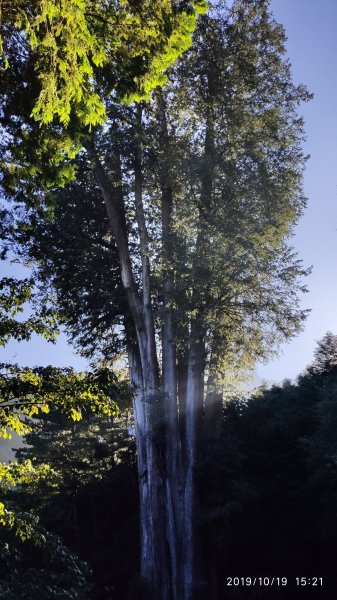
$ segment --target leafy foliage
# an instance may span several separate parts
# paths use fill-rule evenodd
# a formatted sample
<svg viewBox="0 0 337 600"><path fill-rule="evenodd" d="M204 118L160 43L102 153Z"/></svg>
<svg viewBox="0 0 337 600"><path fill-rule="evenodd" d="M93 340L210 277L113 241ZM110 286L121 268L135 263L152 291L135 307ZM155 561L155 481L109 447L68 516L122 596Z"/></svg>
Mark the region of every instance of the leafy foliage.
<svg viewBox="0 0 337 600"><path fill-rule="evenodd" d="M10 462L8 465L0 464L0 483L2 491L6 491L15 485L24 485L33 487L35 482L39 482L41 480L47 481L49 485L52 484L56 475L56 474L50 467L50 465L44 464L41 465L37 468L33 466L32 461L28 459L22 462Z"/></svg>
<svg viewBox="0 0 337 600"><path fill-rule="evenodd" d="M50 341L55 341L58 331L58 327L56 314L46 307L38 310L26 320L18 320L17 316L23 313L26 303L30 302L33 298L33 281L28 279L20 280L6 277L0 280L0 345L4 346L10 339L14 339L18 341L29 341L33 333L41 335Z"/></svg>
<svg viewBox="0 0 337 600"><path fill-rule="evenodd" d="M51 408L59 408L67 418L77 421L90 412L112 416L119 413L117 401L127 401L130 397L127 385L117 381L116 375L107 369L86 373L77 373L70 369L59 369L51 367L31 369L2 364L0 374L0 437L11 438L11 431L23 436L31 431L33 415L48 414ZM36 467L29 459L21 463L0 464L0 488L3 494L9 486L13 487L27 485L33 490L38 481L42 478L47 485L53 485L56 474L47 463ZM35 517L29 514L22 514L14 512L7 503L0 502L0 524L14 531L23 540L32 536L40 540Z"/></svg>
<svg viewBox="0 0 337 600"><path fill-rule="evenodd" d="M0 375L0 419L2 436L6 437L10 436L9 429L19 434L27 433L30 429L29 422L25 421L25 416L31 417L42 412L49 412L51 406L56 406L70 418L76 421L81 419L83 414L89 411L96 413L100 412L111 416L118 413L117 401L129 398L128 385L119 382L114 374L108 369L101 369L93 372L83 373L77 373L71 368L38 367L33 369L21 367L16 365L2 364Z"/></svg>
<svg viewBox="0 0 337 600"><path fill-rule="evenodd" d="M4 600L25 600L39 597L44 600L86 600L90 591L90 585L88 581L90 573L87 565L65 546L60 538L43 530L43 543L36 545L31 541L27 541L23 544L9 535L1 540L0 553L1 558L0 579L0 598Z"/></svg>
<svg viewBox="0 0 337 600"><path fill-rule="evenodd" d="M77 373L72 369L59 369L51 367L30 369L11 364L0 364L0 437L11 438L11 432L24 435L31 431L32 417L41 414L48 414L52 408L61 410L66 417L76 422L89 412L113 416L119 413L118 403L128 403L130 396L126 383L121 381L108 369L103 368L90 373ZM31 282L26 280L20 281L6 278L1 281L2 294L0 298L4 315L3 322L6 326L2 328L3 332L2 342L4 346L9 337L29 339L32 331L50 336L50 325L45 320L32 318L21 323L9 318L22 310L22 305L32 297ZM13 488L28 486L31 492L42 479L46 485L52 486L55 482L56 472L47 464L33 465L31 459L18 463L0 464L0 485L1 497ZM37 527L37 520L35 514L18 512L11 509L10 503L0 501L0 523L8 529L14 531L23 541L29 538L34 539L36 543L42 543L41 535Z"/></svg>
<svg viewBox="0 0 337 600"><path fill-rule="evenodd" d="M31 432L25 437L27 444L16 452L19 462L32 459L37 466L47 462L58 475L55 486L50 487L42 479L35 487L23 486L14 490L11 499L17 510L28 512L34 509L40 516L40 521L45 528L61 537L65 545L87 562L93 571L92 579L94 584L90 597L120 599L126 595L129 583L135 575L137 568L138 546L138 505L136 460L134 440L128 435L126 428L129 418L127 413L111 418L88 415L79 422L72 422L55 409L48 414L34 417Z"/></svg>
<svg viewBox="0 0 337 600"><path fill-rule="evenodd" d="M18 0L12 3L4 2L2 6L3 36L3 51L6 56L6 48L14 37L33 51L35 66L41 89L33 110L33 118L45 124L51 123L56 116L62 125L68 125L73 111L85 127L100 124L105 120L104 93L108 90L102 86L101 75L103 66L109 82L108 91L115 88L121 97L130 101L147 98L151 89L166 82L165 70L190 46L192 32L196 25L197 15L206 11L207 3L203 0L195 0L178 4L170 0L135 3L124 0L117 2L99 2L95 0L43 0L39 2L30 2L28 7ZM6 64L11 66L9 56Z"/></svg>
<svg viewBox="0 0 337 600"><path fill-rule="evenodd" d="M5 496L8 491L17 486L28 486L33 491L38 486L39 482L43 481L49 486L53 486L57 480L57 475L48 464L33 465L31 460L28 459L22 462L11 462L7 464L0 463L0 488L1 496ZM0 501L0 524L12 531L23 541L33 537L35 543L41 543L43 538L37 528L38 521L36 517L33 513L18 513L10 509L8 505Z"/></svg>
<svg viewBox="0 0 337 600"><path fill-rule="evenodd" d="M54 209L54 219L49 219L34 210L30 212L30 221L18 222L16 235L17 239L17 250L20 255L23 249L23 260L37 260L41 266L41 279L43 270L42 306L48 306L57 297L58 312L59 318L67 323L69 334L86 356L98 355L102 348L108 360L122 349L120 330L124 322L121 316L126 310L126 298L122 286L114 241L112 240L105 208L98 188L83 158L79 165L80 179L65 190L57 190L57 204ZM32 228L37 232L36 238L31 239ZM78 218L78 210L81 210L81 219ZM60 256L60 247L65 261Z"/></svg>

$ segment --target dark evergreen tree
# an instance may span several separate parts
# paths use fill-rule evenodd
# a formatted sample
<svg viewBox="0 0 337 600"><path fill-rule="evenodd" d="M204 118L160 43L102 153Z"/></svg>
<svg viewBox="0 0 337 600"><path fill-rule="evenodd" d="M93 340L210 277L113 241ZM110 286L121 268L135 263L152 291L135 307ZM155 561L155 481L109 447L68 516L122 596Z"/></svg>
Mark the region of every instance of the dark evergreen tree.
<svg viewBox="0 0 337 600"><path fill-rule="evenodd" d="M337 365L337 336L329 331L324 336L317 344L317 347L314 354L314 362L308 367L307 372L310 375L323 375L330 374Z"/></svg>
<svg viewBox="0 0 337 600"><path fill-rule="evenodd" d="M43 600L88 600L91 594L90 573L87 565L66 547L60 538L47 532L43 532L44 542L41 547L31 542L20 542L18 538L8 533L1 532L0 547L1 564L0 569L0 600L34 600L39 598Z"/></svg>
<svg viewBox="0 0 337 600"><path fill-rule="evenodd" d="M228 589L227 575L259 577L261 573L270 578L282 575L288 579L287 586L274 588L253 589L249 586L240 586L240 596L246 600L253 598L278 598L282 600L313 597L330 598L336 585L335 564L337 532L337 522L335 517L336 487L336 370L332 360L330 367L325 366L324 377L310 366L297 383L265 389L253 398L235 400L227 404L224 411L221 433L216 443L209 443L204 450L204 458L198 471L201 503L199 517L203 525L203 545L207 550L205 562L210 559L209 569L213 572L214 599L226 595L235 598L235 590ZM297 586L296 581L299 572L305 573L307 578L317 578L317 586ZM317 365L317 356L327 340L325 335L318 345L312 366Z"/></svg>

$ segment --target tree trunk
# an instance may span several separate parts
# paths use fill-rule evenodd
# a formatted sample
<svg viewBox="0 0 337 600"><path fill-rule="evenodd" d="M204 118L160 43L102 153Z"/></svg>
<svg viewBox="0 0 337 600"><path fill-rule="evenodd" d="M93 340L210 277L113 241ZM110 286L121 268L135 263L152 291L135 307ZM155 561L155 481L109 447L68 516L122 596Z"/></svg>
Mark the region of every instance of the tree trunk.
<svg viewBox="0 0 337 600"><path fill-rule="evenodd" d="M121 178L120 162L117 150L115 158L116 182L112 184L96 154L95 148L91 145L88 149L93 159L94 172L105 202L112 232L117 248L121 269L121 277L133 323L133 330L135 335L134 346L128 348L130 376L135 395L134 403L139 476L141 532L141 574L148 597L161 598L165 600L171 600L172 579L170 573L166 525L167 521L165 459L165 445L162 429L163 402L160 391L158 367L155 349L155 336L150 301L149 278L146 257L142 255L143 273L143 301L141 300L133 275L129 251ZM136 188L140 181L136 181L135 191L138 195L138 219L142 219L141 190ZM144 243L145 230L141 230L142 224L138 222L140 231L141 243Z"/></svg>
<svg viewBox="0 0 337 600"><path fill-rule="evenodd" d="M159 127L160 173L162 232L162 254L163 272L162 279L163 309L162 344L162 388L165 404L166 484L167 529L170 557L172 584L172 600L180 600L183 596L184 585L182 564L184 555L183 548L184 542L182 534L184 530L183 513L183 482L184 476L178 415L177 376L174 316L173 304L174 300L173 234L172 225L173 191L172 187L173 177L171 166L171 152L166 117L166 108L163 96L160 91L157 96L157 103Z"/></svg>
<svg viewBox="0 0 337 600"><path fill-rule="evenodd" d="M216 439L220 436L221 428L221 422L223 406L223 394L217 389L215 377L213 373L210 373L207 383L207 392L205 398L205 405L204 428L203 432L205 439Z"/></svg>
<svg viewBox="0 0 337 600"><path fill-rule="evenodd" d="M141 558L140 573L146 596L155 600L192 600L196 563L194 520L193 470L197 451L197 438L199 434L203 395L204 345L196 324L192 327L187 366L187 382L180 381L180 390L185 411L186 430L182 432L179 422L177 388L177 372L173 307L174 277L172 266L172 247L171 226L173 195L169 167L163 161L160 180L162 197L163 271L162 382L160 382L157 358L153 310L151 302L149 248L142 194L141 108L136 113L134 145L135 202L142 270L142 296L136 285L132 269L126 224L119 151L115 148L113 158L114 182L110 181L103 164L99 160L92 145L89 150L93 159L94 171L104 199L121 266L121 277L129 308L131 327L128 344L128 355L131 384L134 390L135 433L137 450L140 508L140 536ZM160 145L163 156L169 156L169 144L164 105L159 103L159 118L161 129Z"/></svg>
<svg viewBox="0 0 337 600"><path fill-rule="evenodd" d="M191 324L191 337L188 360L188 371L186 397L186 473L184 492L184 520L185 534L184 579L184 600L193 600L198 585L201 581L201 566L199 562L198 535L195 517L197 506L197 500L194 488L194 470L197 459L201 433L204 387L204 372L205 362L204 357L205 351L203 337L199 328L198 319Z"/></svg>

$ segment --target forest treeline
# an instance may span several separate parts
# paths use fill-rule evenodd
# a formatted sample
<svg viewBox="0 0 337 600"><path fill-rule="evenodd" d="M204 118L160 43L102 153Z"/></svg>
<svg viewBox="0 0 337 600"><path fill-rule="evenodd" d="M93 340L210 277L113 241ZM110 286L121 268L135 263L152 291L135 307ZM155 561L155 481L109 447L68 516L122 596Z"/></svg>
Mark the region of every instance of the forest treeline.
<svg viewBox="0 0 337 600"><path fill-rule="evenodd" d="M337 444L337 336L327 333L318 345L313 362L294 384L286 380L281 386L260 389L249 398L239 397L231 399L224 406L218 438L205 442L195 467L199 499L198 514L201 536L202 560L207 574L209 598L248 599L330 598L337 581L334 571L337 530L336 502L337 498L336 468ZM48 463L57 475L53 481L28 483L6 493L6 500L18 513L30 511L40 519L37 527L44 540L22 542L8 530L1 531L1 567L0 598L4 600L50 600L54 599L129 600L141 597L138 584L139 524L138 479L135 446L128 408L119 417L88 417L79 422L70 421L57 409L35 419L33 431L25 437L26 445L15 452L19 461L32 460L36 466ZM228 586L228 577L250 577L287 577L288 585L269 588ZM297 587L296 577L318 577L318 588Z"/></svg>

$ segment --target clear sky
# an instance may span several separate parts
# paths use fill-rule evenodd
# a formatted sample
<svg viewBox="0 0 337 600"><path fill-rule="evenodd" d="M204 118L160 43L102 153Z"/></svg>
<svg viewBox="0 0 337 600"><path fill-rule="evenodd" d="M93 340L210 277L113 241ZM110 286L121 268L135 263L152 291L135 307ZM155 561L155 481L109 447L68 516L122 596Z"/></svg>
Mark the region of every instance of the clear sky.
<svg viewBox="0 0 337 600"><path fill-rule="evenodd" d="M304 296L303 306L312 309L304 330L295 340L283 346L281 356L266 365L258 365L257 377L278 382L286 378L295 378L311 360L316 340L320 339L328 329L337 334L337 100L337 34L337 0L271 0L271 6L276 20L284 25L288 38L287 45L294 81L305 84L314 95L314 100L300 109L304 117L307 136L305 151L312 156L307 164L304 181L304 188L309 200L306 212L296 230L294 245L306 266L313 266L313 271L307 282L310 292ZM11 360L31 366L52 364L62 366L72 365L78 369L85 368L87 362L75 355L62 336L55 347L35 337L30 343L11 343L4 349L0 349L0 360ZM19 266L9 268L14 276L24 273Z"/></svg>
<svg viewBox="0 0 337 600"><path fill-rule="evenodd" d="M304 83L314 95L314 99L301 108L301 113L304 117L307 138L305 150L310 155L304 178L304 189L308 199L308 207L297 228L293 243L305 265L313 267L312 275L306 280L310 292L303 298L303 306L312 309L304 330L294 341L283 346L281 356L272 361L267 366L258 366L257 373L260 377L277 382L285 378L295 378L305 367L311 361L316 340L320 339L328 329L337 334L337 100L337 34L337 0L271 0L271 6L276 20L284 25L288 39L287 44L288 56L292 66L293 79L297 83Z"/></svg>

